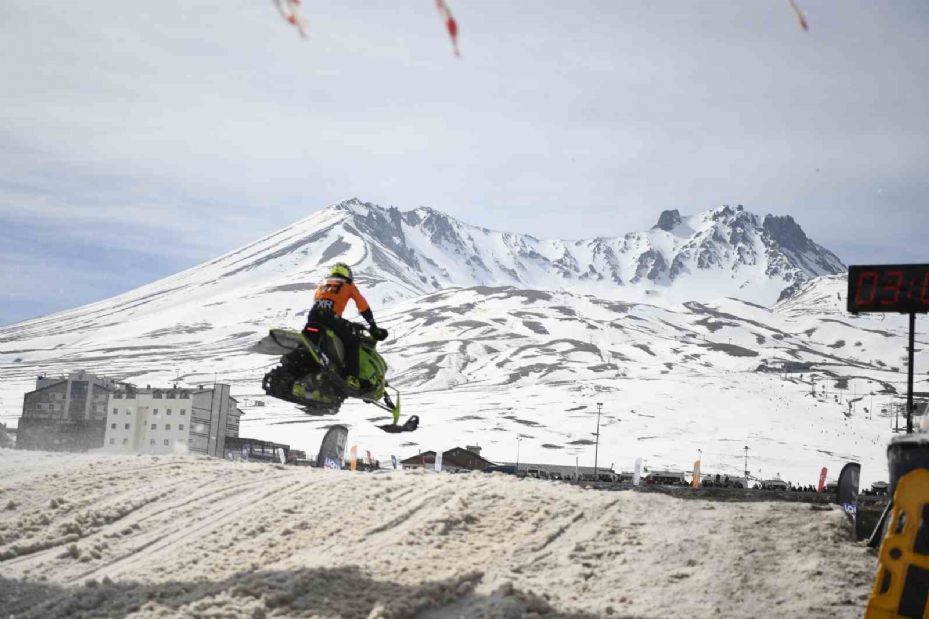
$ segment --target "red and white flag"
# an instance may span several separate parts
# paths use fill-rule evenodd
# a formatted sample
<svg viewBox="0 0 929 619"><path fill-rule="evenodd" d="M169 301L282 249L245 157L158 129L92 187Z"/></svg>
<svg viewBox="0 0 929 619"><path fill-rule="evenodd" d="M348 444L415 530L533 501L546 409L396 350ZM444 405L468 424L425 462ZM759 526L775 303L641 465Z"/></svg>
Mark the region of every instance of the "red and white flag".
<svg viewBox="0 0 929 619"><path fill-rule="evenodd" d="M452 42L455 55L460 57L457 39L458 33L458 25L451 12L444 0L436 0L436 5L445 24Z"/></svg>
<svg viewBox="0 0 929 619"><path fill-rule="evenodd" d="M790 5L795 13L798 19L800 26L805 31L809 30L808 24L805 18L803 11L799 7L794 0L788 0Z"/></svg>
<svg viewBox="0 0 929 619"><path fill-rule="evenodd" d="M302 13L302 8L299 0L273 0L282 16L287 22L295 26L302 38L307 36L307 25Z"/></svg>

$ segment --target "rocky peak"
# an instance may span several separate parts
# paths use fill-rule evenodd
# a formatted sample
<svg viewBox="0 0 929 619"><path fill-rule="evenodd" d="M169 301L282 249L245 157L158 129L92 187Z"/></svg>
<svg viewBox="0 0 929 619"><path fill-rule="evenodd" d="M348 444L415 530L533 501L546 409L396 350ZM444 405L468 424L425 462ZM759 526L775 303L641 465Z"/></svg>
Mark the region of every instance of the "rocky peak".
<svg viewBox="0 0 929 619"><path fill-rule="evenodd" d="M768 214L765 218L763 224L763 229L768 236L783 248L794 251L802 251L808 249L811 244L810 240L805 234L802 229L791 216L787 215L783 216L776 216Z"/></svg>
<svg viewBox="0 0 929 619"><path fill-rule="evenodd" d="M680 213L676 208L672 210L665 210L660 215L657 224L652 228L656 228L667 231L671 231L676 227L681 224L682 220Z"/></svg>

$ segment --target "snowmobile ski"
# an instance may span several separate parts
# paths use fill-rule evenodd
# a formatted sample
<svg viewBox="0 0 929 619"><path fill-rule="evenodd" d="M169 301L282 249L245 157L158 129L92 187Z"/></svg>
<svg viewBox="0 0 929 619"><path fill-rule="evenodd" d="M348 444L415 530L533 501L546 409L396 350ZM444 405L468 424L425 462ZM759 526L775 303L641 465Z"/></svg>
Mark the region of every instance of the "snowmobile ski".
<svg viewBox="0 0 929 619"><path fill-rule="evenodd" d="M379 425L377 427L386 432L391 433L411 432L417 430L419 423L419 416L413 415L404 424L400 425L396 423Z"/></svg>

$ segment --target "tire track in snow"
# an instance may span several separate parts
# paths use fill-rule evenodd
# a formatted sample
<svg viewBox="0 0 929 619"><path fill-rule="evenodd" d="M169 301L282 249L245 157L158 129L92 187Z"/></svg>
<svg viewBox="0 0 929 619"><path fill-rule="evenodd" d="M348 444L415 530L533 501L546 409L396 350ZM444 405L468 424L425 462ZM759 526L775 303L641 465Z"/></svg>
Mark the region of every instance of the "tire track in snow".
<svg viewBox="0 0 929 619"><path fill-rule="evenodd" d="M69 579L72 583L89 577L103 571L110 572L114 570L125 572L136 564L150 562L152 557L186 540L199 536L207 530L214 529L230 520L242 517L243 505L261 505L275 496L284 493L301 482L297 480L278 480L272 489L256 497L241 491L234 492L228 496L233 501L223 501L213 509L222 507L221 511L214 512L203 518L194 526L188 527L173 534L163 534L163 527L152 533L158 537L140 546L134 547L112 561ZM268 480L256 480L251 486L263 489L267 488ZM164 524L168 527L173 526L176 518Z"/></svg>

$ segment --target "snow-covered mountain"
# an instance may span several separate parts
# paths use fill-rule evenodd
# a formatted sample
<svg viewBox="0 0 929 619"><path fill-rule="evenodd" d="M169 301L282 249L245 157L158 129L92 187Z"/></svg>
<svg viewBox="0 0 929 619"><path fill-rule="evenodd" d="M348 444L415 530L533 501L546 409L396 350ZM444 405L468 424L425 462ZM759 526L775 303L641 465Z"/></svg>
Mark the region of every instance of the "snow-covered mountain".
<svg viewBox="0 0 929 619"><path fill-rule="evenodd" d="M835 255L811 241L791 217L761 216L726 206L684 218L676 210L663 212L653 229L617 238L595 238L587 240L540 240L528 235L494 231L466 224L435 210L423 207L405 212L350 199L293 226L303 239L282 249L288 253L305 247L309 241L323 248L315 264L303 259L303 263L315 269L338 256L355 265L361 280L384 302L454 286L503 285L546 290L569 289L610 297L666 296L676 300L701 300L730 295L765 304L773 302L784 288L817 276L844 272L844 266ZM264 259L254 252L246 258L260 264ZM232 271L238 272L240 260Z"/></svg>
<svg viewBox="0 0 929 619"><path fill-rule="evenodd" d="M259 379L277 360L251 352L250 346L273 326L301 326L315 282L335 260L352 263L381 323L393 332L384 349L394 383L403 389L405 410L423 417L421 429L403 444L373 428L370 417L378 412L362 404L347 403L338 419L352 425L353 439L380 455L478 442L492 459L507 459L519 434L525 458L565 462L588 456L594 401L604 402L602 457L626 469L635 455L654 465L683 466L701 447L709 469L740 472L743 444L752 446L756 474L814 475L822 465L853 457L880 464L889 421L878 413L899 390L903 323L843 314L844 277L816 275L841 272L839 258L809 240L792 220L723 207L685 218L673 211L663 213L654 229L616 239L549 241L470 226L430 209L401 212L351 200L334 206L252 244L197 267L111 299L0 329L0 411L16 415L37 373L57 374L80 368L142 384L229 382L242 401L267 405L247 408L242 432L313 450L330 418L309 418L291 405L263 397ZM803 376L777 373L786 361L813 364ZM863 479L882 477L875 464Z"/></svg>

